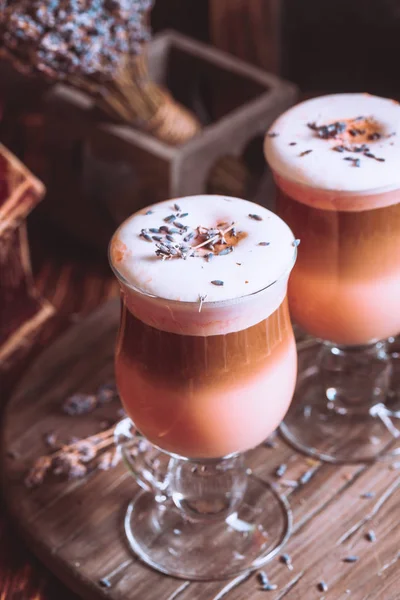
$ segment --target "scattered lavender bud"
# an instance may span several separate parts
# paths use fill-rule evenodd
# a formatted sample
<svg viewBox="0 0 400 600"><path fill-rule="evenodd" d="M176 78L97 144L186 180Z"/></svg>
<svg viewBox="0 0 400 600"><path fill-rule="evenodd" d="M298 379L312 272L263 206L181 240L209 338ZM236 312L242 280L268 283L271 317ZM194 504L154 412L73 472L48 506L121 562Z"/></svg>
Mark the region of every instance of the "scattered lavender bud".
<svg viewBox="0 0 400 600"><path fill-rule="evenodd" d="M326 583L324 581L320 581L317 586L317 589L321 592L326 592L328 591L328 587Z"/></svg>
<svg viewBox="0 0 400 600"><path fill-rule="evenodd" d="M275 472L275 476L277 477L281 477L285 474L287 469L287 465L283 463L276 468Z"/></svg>
<svg viewBox="0 0 400 600"><path fill-rule="evenodd" d="M111 581L107 578L103 578L98 581L100 582L98 582L101 587L106 588L108 589L112 587Z"/></svg>
<svg viewBox="0 0 400 600"><path fill-rule="evenodd" d="M252 219L258 221L262 221L263 219L260 215L256 214L250 214L247 216Z"/></svg>
<svg viewBox="0 0 400 600"><path fill-rule="evenodd" d="M170 223L174 221L176 217L174 216L176 215L170 215L163 219L166 223Z"/></svg>
<svg viewBox="0 0 400 600"><path fill-rule="evenodd" d="M151 233L157 234L160 233L160 228L150 228L149 231Z"/></svg>
<svg viewBox="0 0 400 600"><path fill-rule="evenodd" d="M281 563L287 566L289 570L293 570L293 567L290 555L286 554L282 554L279 559Z"/></svg>
<svg viewBox="0 0 400 600"><path fill-rule="evenodd" d="M221 280L214 280L210 282L212 283L210 284L212 284L216 286L223 286L224 284L225 283Z"/></svg>
<svg viewBox="0 0 400 600"><path fill-rule="evenodd" d="M313 150L311 149L307 149L309 150L306 150L302 152L301 152L299 156L302 157L303 157L313 152Z"/></svg>
<svg viewBox="0 0 400 600"><path fill-rule="evenodd" d="M187 213L182 213L178 216L180 216L180 218L184 218L188 216L190 214L186 212Z"/></svg>
<svg viewBox="0 0 400 600"><path fill-rule="evenodd" d="M153 241L152 240L152 237L147 233L142 231L140 235L140 237L141 237L145 240L149 242Z"/></svg>
<svg viewBox="0 0 400 600"><path fill-rule="evenodd" d="M174 205L174 209L178 212L182 211L181 210L180 206L176 203Z"/></svg>
<svg viewBox="0 0 400 600"><path fill-rule="evenodd" d="M313 468L307 471L300 477L299 482L302 485L306 485L304 484L308 483L315 473L315 469Z"/></svg>
<svg viewBox="0 0 400 600"><path fill-rule="evenodd" d="M218 253L218 256L221 256L229 254L233 251L233 247L231 246L229 246L225 248Z"/></svg>
<svg viewBox="0 0 400 600"><path fill-rule="evenodd" d="M365 536L367 541L371 542L375 542L377 538L375 532L373 530L369 530L366 534Z"/></svg>
<svg viewBox="0 0 400 600"><path fill-rule="evenodd" d="M352 555L345 557L343 560L343 562L348 563L354 563L358 561L359 559L359 557L357 556Z"/></svg>
<svg viewBox="0 0 400 600"><path fill-rule="evenodd" d="M153 211L152 210L148 210L145 214L147 216L153 214Z"/></svg>
<svg viewBox="0 0 400 600"><path fill-rule="evenodd" d="M261 242L257 245L262 246L269 246L270 244L270 242Z"/></svg>
<svg viewBox="0 0 400 600"><path fill-rule="evenodd" d="M92 411L97 405L97 400L96 396L92 395L84 394L74 394L65 400L62 406L62 411L67 414L71 416L81 415L86 414Z"/></svg>
<svg viewBox="0 0 400 600"><path fill-rule="evenodd" d="M360 497L363 499L371 499L375 497L375 492L365 492L360 495Z"/></svg>
<svg viewBox="0 0 400 600"><path fill-rule="evenodd" d="M268 584L269 582L269 580L267 574L263 571L259 571L257 574L257 579L261 586L264 586Z"/></svg>

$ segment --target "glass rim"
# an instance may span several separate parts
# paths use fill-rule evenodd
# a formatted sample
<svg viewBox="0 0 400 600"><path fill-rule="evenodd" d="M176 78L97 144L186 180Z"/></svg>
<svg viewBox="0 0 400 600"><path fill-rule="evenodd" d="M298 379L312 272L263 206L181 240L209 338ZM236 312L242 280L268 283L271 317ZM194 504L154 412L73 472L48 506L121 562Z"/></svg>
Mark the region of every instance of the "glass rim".
<svg viewBox="0 0 400 600"><path fill-rule="evenodd" d="M114 233L108 245L108 259L110 267L115 276L119 282L139 295L149 299L158 300L174 305L185 306L198 306L199 304L200 298L192 301L183 301L166 298L158 296L140 288L129 282L126 278L117 268L113 262L111 255L111 250L113 242L120 228L122 227L123 222ZM298 244L293 244L293 255L291 264L282 273L279 277L267 285L255 291L233 298L228 298L221 300L206 301L206 298L203 302L203 306L217 306L232 302L239 301L258 295L280 282L285 276L290 274L296 262L298 253ZM292 241L295 242L295 237Z"/></svg>

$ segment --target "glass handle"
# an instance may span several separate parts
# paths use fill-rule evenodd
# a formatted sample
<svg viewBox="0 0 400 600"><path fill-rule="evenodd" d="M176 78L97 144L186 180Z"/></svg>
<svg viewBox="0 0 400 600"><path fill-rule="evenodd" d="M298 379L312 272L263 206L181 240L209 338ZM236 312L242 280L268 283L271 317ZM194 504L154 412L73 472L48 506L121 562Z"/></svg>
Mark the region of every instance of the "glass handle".
<svg viewBox="0 0 400 600"><path fill-rule="evenodd" d="M155 498L158 502L163 502L167 499L168 479L167 475L168 469L168 457L163 453L157 449L138 432L129 418L125 418L115 427L114 437L116 446L121 455L128 470L142 489L154 494Z"/></svg>

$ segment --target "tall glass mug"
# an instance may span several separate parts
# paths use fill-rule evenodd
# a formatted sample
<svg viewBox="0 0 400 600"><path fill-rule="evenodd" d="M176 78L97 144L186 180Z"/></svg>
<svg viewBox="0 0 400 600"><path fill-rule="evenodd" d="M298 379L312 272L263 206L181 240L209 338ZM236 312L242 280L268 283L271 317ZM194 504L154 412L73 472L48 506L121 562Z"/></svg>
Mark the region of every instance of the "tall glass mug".
<svg viewBox="0 0 400 600"><path fill-rule="evenodd" d="M400 105L393 101L365 94L339 94L312 99L293 107L276 121L266 138L265 149L266 157L273 171L277 187L277 211L301 241L298 260L290 281L289 300L292 317L300 327L323 342L317 364L311 365L300 374L295 401L281 428L283 435L299 449L330 462L353 462L371 460L389 449L394 438L400 434L394 422L400 415L390 393L391 363L385 339L400 333Z"/></svg>
<svg viewBox="0 0 400 600"><path fill-rule="evenodd" d="M286 539L290 528L290 517L286 505L273 488L255 477L245 467L243 453L263 442L277 427L287 411L294 391L297 367L296 349L286 299L288 278L296 257L297 249L293 234L282 220L267 210L243 200L218 196L193 196L154 205L132 216L115 233L110 246L110 262L121 286L122 308L115 364L117 384L128 418L117 427L117 441L129 467L143 489L130 504L125 520L125 530L131 547L144 561L163 572L180 577L199 580L228 577L264 562L277 552Z"/></svg>

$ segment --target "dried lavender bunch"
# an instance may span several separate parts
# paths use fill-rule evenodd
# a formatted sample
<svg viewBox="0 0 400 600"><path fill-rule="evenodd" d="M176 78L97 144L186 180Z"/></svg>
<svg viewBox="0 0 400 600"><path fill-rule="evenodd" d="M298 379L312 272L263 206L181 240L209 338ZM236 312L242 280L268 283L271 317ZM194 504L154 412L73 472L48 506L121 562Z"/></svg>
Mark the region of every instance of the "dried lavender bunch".
<svg viewBox="0 0 400 600"><path fill-rule="evenodd" d="M127 56L134 56L140 53L143 43L149 39L149 32L144 22L144 15L151 8L152 0L47 0L0 0L0 33L1 45L26 69L37 70L55 80L66 79L71 76L85 76L103 82L114 79Z"/></svg>
<svg viewBox="0 0 400 600"><path fill-rule="evenodd" d="M7 57L22 71L27 74L38 73L54 82L62 81L88 94L95 99L99 106L115 118L147 130L157 137L173 145L181 143L194 136L201 127L197 119L186 109L174 101L166 91L160 89L149 77L146 61L142 52L143 45L150 37L145 16L152 6L152 0L46 0L0 0L0 52Z"/></svg>

